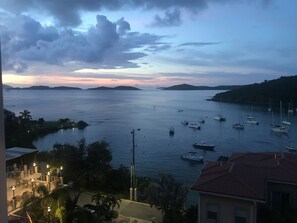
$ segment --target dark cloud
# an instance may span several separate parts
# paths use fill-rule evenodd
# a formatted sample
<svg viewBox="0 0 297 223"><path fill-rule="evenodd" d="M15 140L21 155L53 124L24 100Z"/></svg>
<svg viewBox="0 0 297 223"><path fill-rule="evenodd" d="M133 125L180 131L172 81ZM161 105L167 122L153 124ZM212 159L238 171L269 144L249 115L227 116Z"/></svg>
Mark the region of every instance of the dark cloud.
<svg viewBox="0 0 297 223"><path fill-rule="evenodd" d="M37 62L42 62L55 65L63 65L70 62L72 63L81 64L85 67L100 68L139 67L134 61L145 56L144 52L139 49L150 48L160 51L164 43L159 41L164 37L146 33L130 32L130 24L122 18L116 22L112 22L102 15L96 15L97 24L93 26L85 33L76 31L72 29L65 29L59 30L52 26L43 26L38 22L28 16L12 17L2 14L0 17L0 26L2 35L3 51L3 66L5 70L13 70L18 72L22 72L27 68L26 61Z"/></svg>
<svg viewBox="0 0 297 223"><path fill-rule="evenodd" d="M18 14L25 12L37 11L40 13L45 13L54 18L57 22L59 24L63 26L78 26L81 22L80 13L83 11L90 11L97 12L103 9L112 10L116 10L130 8L138 8L147 10L152 9L166 10L169 8L175 8L184 9L196 13L207 8L209 3L218 3L222 4L238 2L248 2L252 0L248 0L176 0L1 0L1 5L0 7L13 13ZM264 5L269 4L271 0L253 0L260 2ZM164 17L162 20L159 16L160 21L164 21ZM165 16L165 22L166 20L166 15Z"/></svg>
<svg viewBox="0 0 297 223"><path fill-rule="evenodd" d="M178 45L179 47L182 46L192 46L199 47L211 45L217 45L221 43L219 42L186 42L188 43L183 43Z"/></svg>
<svg viewBox="0 0 297 223"><path fill-rule="evenodd" d="M172 10L167 10L166 9L165 14L162 18L158 15L156 15L152 24L151 24L152 26L163 27L177 26L181 25L181 11L178 9L176 8Z"/></svg>

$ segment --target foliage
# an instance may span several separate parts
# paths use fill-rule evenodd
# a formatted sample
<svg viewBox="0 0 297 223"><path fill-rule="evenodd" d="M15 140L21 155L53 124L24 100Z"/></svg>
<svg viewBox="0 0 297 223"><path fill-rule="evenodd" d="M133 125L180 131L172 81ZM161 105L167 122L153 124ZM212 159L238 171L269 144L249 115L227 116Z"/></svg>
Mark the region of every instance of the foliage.
<svg viewBox="0 0 297 223"><path fill-rule="evenodd" d="M152 181L148 186L145 192L146 196L146 200L151 206L155 206L162 210L163 216L163 222L180 222L180 219L182 219L182 213L184 206L188 189L188 187L182 184L175 182L174 178L170 175L164 175L157 181Z"/></svg>

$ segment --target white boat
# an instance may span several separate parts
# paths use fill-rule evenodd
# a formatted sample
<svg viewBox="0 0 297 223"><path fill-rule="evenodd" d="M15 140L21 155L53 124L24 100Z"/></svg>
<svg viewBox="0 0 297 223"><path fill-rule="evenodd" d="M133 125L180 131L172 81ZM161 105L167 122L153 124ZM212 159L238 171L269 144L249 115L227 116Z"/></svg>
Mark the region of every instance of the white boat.
<svg viewBox="0 0 297 223"><path fill-rule="evenodd" d="M199 129L200 131L201 127L202 126L200 126L195 123L192 123L188 125L189 127L190 128L195 129Z"/></svg>
<svg viewBox="0 0 297 223"><path fill-rule="evenodd" d="M287 145L286 148L288 151L293 152L297 152L296 148L295 147L291 145Z"/></svg>
<svg viewBox="0 0 297 223"><path fill-rule="evenodd" d="M254 118L253 116L249 115L247 115L246 119L246 123L254 125L259 125L259 121Z"/></svg>
<svg viewBox="0 0 297 223"><path fill-rule="evenodd" d="M186 125L190 124L188 122L188 121L185 120L181 122L181 124Z"/></svg>
<svg viewBox="0 0 297 223"><path fill-rule="evenodd" d="M226 121L226 119L223 115L219 114L213 118L216 120L221 121Z"/></svg>
<svg viewBox="0 0 297 223"><path fill-rule="evenodd" d="M274 125L271 129L272 131L277 133L286 134L288 133L288 131L286 127L281 125Z"/></svg>
<svg viewBox="0 0 297 223"><path fill-rule="evenodd" d="M282 102L280 102L280 120L281 118L280 122L281 124L279 125L274 125L271 129L273 132L282 134L286 134L288 133L288 129L284 126L282 124L283 124L282 117Z"/></svg>
<svg viewBox="0 0 297 223"><path fill-rule="evenodd" d="M283 123L281 124L287 125L291 125L291 122L286 120L285 120L281 122Z"/></svg>
<svg viewBox="0 0 297 223"><path fill-rule="evenodd" d="M182 155L181 158L184 159L190 160L192 161L203 162L204 157L199 155L197 152L193 152L192 151L188 152Z"/></svg>
<svg viewBox="0 0 297 223"><path fill-rule="evenodd" d="M239 123L236 123L232 125L232 128L239 129L239 130L244 129L244 126L243 125Z"/></svg>
<svg viewBox="0 0 297 223"><path fill-rule="evenodd" d="M213 152L215 145L206 143L205 141L201 141L197 143L192 144L194 145L192 146L197 149L210 150L212 150Z"/></svg>

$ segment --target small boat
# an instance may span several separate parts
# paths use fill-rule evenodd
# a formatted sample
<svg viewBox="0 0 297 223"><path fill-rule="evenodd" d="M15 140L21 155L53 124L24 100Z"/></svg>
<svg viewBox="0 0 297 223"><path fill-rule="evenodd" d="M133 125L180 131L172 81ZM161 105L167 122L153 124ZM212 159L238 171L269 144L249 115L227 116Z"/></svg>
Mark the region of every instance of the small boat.
<svg viewBox="0 0 297 223"><path fill-rule="evenodd" d="M190 127L188 128L196 129L200 130L201 128L202 127L194 123L192 123L188 125Z"/></svg>
<svg viewBox="0 0 297 223"><path fill-rule="evenodd" d="M205 122L205 120L201 118L199 121L200 124L204 124Z"/></svg>
<svg viewBox="0 0 297 223"><path fill-rule="evenodd" d="M295 147L291 145L287 145L286 148L288 151L293 152L297 152L296 148Z"/></svg>
<svg viewBox="0 0 297 223"><path fill-rule="evenodd" d="M183 109L179 109L176 111L180 112L183 112Z"/></svg>
<svg viewBox="0 0 297 223"><path fill-rule="evenodd" d="M232 128L238 129L242 130L240 129L244 129L244 126L243 125L239 123L236 123L232 125Z"/></svg>
<svg viewBox="0 0 297 223"><path fill-rule="evenodd" d="M285 125L291 125L291 122L286 120L285 120L281 122Z"/></svg>
<svg viewBox="0 0 297 223"><path fill-rule="evenodd" d="M226 118L220 114L219 114L213 118L216 120L221 121L226 121Z"/></svg>
<svg viewBox="0 0 297 223"><path fill-rule="evenodd" d="M173 127L171 127L169 131L169 135L172 136L175 134L175 131Z"/></svg>
<svg viewBox="0 0 297 223"><path fill-rule="evenodd" d="M199 155L197 152L193 152L192 151L188 152L182 155L181 158L184 159L190 160L192 161L203 162L204 157Z"/></svg>
<svg viewBox="0 0 297 223"><path fill-rule="evenodd" d="M211 144L207 144L205 141L201 141L198 143L194 143L193 146L194 148L199 149L208 150L212 150L213 152L215 145Z"/></svg>
<svg viewBox="0 0 297 223"><path fill-rule="evenodd" d="M247 115L246 119L246 123L254 125L259 125L259 121L256 120L253 116Z"/></svg>
<svg viewBox="0 0 297 223"><path fill-rule="evenodd" d="M181 122L181 124L186 125L190 124L188 122L188 121L185 120Z"/></svg>
<svg viewBox="0 0 297 223"><path fill-rule="evenodd" d="M273 132L283 134L287 134L288 132L287 128L285 126L279 125L274 125L271 129Z"/></svg>

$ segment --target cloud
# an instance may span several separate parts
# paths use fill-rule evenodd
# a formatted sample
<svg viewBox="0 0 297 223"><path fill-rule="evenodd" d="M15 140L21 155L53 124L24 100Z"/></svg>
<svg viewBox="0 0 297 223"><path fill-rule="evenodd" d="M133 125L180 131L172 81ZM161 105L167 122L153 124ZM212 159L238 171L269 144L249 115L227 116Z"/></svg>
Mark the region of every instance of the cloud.
<svg viewBox="0 0 297 223"><path fill-rule="evenodd" d="M162 19L159 15L156 15L152 24L151 25L151 26L162 27L178 26L181 25L182 21L181 20L181 11L178 9L176 8L172 10L166 10L164 15Z"/></svg>
<svg viewBox="0 0 297 223"><path fill-rule="evenodd" d="M80 12L81 13L85 11L97 12L104 9L109 10L132 9L137 8L147 10L153 9L162 10L166 10L169 8L175 8L184 9L196 13L207 8L210 3L218 3L222 4L238 2L248 2L251 0L237 0L239 1L230 0L167 0L159 1L161 0L1 0L1 8L17 15L25 12L30 13L34 11L53 17L59 25L64 26L73 27L78 26L81 22ZM262 5L267 6L273 0L253 0L262 3ZM162 20L159 16L160 21L164 21L164 17ZM167 16L165 12L165 21Z"/></svg>
<svg viewBox="0 0 297 223"><path fill-rule="evenodd" d="M182 46L192 46L199 47L211 45L217 45L221 43L219 42L186 42L188 43L183 43L178 45L179 47Z"/></svg>
<svg viewBox="0 0 297 223"><path fill-rule="evenodd" d="M26 62L42 62L48 64L64 66L64 64L71 63L92 68L131 68L139 66L134 61L147 55L142 48L154 49L160 51L165 43L161 42L162 36L147 33L131 32L129 23L122 18L115 22L111 22L104 15L97 15L96 20L96 24L92 26L85 32L81 32L68 28L60 30L52 26L44 26L35 20L28 16L18 16L12 17L5 14L0 14L0 30L2 34L4 70L13 70L17 72L23 72L27 67Z"/></svg>

